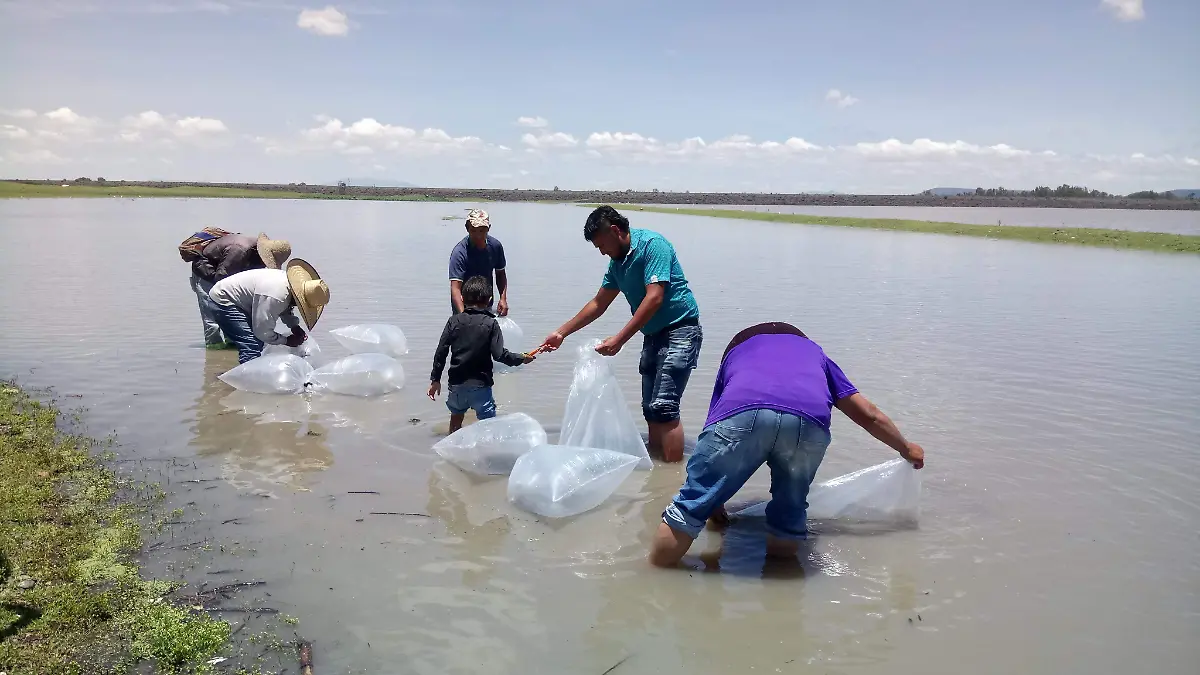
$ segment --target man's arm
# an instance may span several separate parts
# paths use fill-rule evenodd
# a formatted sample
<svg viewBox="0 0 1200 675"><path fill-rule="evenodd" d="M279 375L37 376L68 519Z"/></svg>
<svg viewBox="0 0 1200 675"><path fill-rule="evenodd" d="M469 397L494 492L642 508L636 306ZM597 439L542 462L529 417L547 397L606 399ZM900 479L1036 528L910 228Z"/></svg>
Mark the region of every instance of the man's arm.
<svg viewBox="0 0 1200 675"><path fill-rule="evenodd" d="M254 335L266 345L281 345L286 343L287 337L279 334L274 329L277 322L283 314L288 313L289 307L288 301L278 299L265 295L255 294L252 301L251 324ZM292 319L296 319L293 314Z"/></svg>
<svg viewBox="0 0 1200 675"><path fill-rule="evenodd" d="M665 299L666 283L653 283L647 285L645 297L629 321L616 336L622 346L636 335L654 316L661 307Z"/></svg>
<svg viewBox="0 0 1200 675"><path fill-rule="evenodd" d="M462 295L462 280L456 279L451 279L450 284L452 300L453 305L456 311L460 313L464 311L464 303Z"/></svg>
<svg viewBox="0 0 1200 675"><path fill-rule="evenodd" d="M854 422L876 438L898 452L903 458L912 463L914 467L919 469L923 467L924 452L921 446L907 441L891 419L861 393L855 393L837 401L835 405Z"/></svg>
<svg viewBox="0 0 1200 675"><path fill-rule="evenodd" d="M593 299L588 302L576 315L548 337L540 348L546 351L552 351L559 348L565 338L587 326L603 315L619 294L617 289L601 287L597 292Z"/></svg>
<svg viewBox="0 0 1200 675"><path fill-rule="evenodd" d="M507 289L509 285L505 268L495 269L496 282L498 297L497 312L499 316L507 316L508 312Z"/></svg>
<svg viewBox="0 0 1200 675"><path fill-rule="evenodd" d="M195 275L200 278L210 282L214 282L215 269L209 260L202 256L192 262L192 270Z"/></svg>

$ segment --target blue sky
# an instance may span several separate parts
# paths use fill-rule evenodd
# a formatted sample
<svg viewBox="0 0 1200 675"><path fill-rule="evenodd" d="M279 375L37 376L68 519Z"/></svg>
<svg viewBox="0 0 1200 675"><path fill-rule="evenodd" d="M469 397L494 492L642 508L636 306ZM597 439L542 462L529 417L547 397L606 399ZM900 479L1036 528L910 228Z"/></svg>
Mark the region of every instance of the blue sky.
<svg viewBox="0 0 1200 675"><path fill-rule="evenodd" d="M0 73L0 175L10 177L103 177L321 183L355 175L445 186L908 192L938 185L1025 187L1066 182L1117 191L1200 186L1200 39L1200 4L1194 0L1014 0L986 3L916 0L629 2L478 2L474 0L291 3L272 0L0 0L0 58L9 66Z"/></svg>

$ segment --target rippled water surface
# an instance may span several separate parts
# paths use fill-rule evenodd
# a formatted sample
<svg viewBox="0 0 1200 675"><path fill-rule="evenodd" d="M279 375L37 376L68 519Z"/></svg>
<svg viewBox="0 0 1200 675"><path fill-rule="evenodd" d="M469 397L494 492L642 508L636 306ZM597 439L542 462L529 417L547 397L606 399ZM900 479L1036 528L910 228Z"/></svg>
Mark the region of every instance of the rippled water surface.
<svg viewBox="0 0 1200 675"><path fill-rule="evenodd" d="M446 409L422 397L433 349L446 317L448 251L462 235L463 204L205 200L86 200L0 201L0 375L79 396L92 434L118 433L122 457L181 458L207 482L171 485L174 501L191 504L221 535L255 551L238 561L241 577L267 580L273 606L300 618L299 631L315 641L321 673L605 673L648 673L1191 673L1200 654L1200 257L636 213L635 224L659 230L674 242L700 303L707 337L699 367L683 403L688 434L698 434L723 346L739 329L763 320L791 320L822 344L858 386L928 450L920 528L916 530L820 533L795 565L764 564L762 532L735 527L722 542L706 534L693 550L694 571L652 571L643 560L648 536L681 479L680 465L635 474L602 508L566 522L545 522L506 505L503 480L478 481L437 460L429 447L445 429ZM174 247L204 224L285 238L329 280L333 300L316 333L327 350L337 348L327 330L357 321L399 324L409 336L408 388L383 399L272 397L236 393L215 378L235 363L234 353L203 351L195 301ZM585 210L569 206L494 204L488 207L509 259L512 315L533 337L548 333L586 301L598 286L606 261L580 237ZM497 382L501 411L525 411L552 428L560 421L574 357L565 349ZM885 460L892 453L838 416L822 479ZM630 408L637 404L636 343L617 358ZM620 300L606 318L571 343L612 333L627 317ZM742 496L763 497L768 483L758 475Z"/></svg>

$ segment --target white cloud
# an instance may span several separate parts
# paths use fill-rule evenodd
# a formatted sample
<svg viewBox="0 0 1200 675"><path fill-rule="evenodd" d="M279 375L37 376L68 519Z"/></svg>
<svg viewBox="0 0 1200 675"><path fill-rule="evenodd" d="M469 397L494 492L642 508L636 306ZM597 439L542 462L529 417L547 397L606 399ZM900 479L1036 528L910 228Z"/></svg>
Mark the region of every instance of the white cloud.
<svg viewBox="0 0 1200 675"><path fill-rule="evenodd" d="M27 152L12 152L8 154L8 159L13 162L37 166L42 165L61 164L67 161L50 150L38 148Z"/></svg>
<svg viewBox="0 0 1200 675"><path fill-rule="evenodd" d="M1139 160L1147 158L1145 157L1147 156L1143 153L1139 152L1138 153L1134 153L1129 157L1134 160Z"/></svg>
<svg viewBox="0 0 1200 675"><path fill-rule="evenodd" d="M1186 165L1191 166L1200 166L1200 160L1193 158L1189 157L1185 157L1183 161Z"/></svg>
<svg viewBox="0 0 1200 675"><path fill-rule="evenodd" d="M275 153L302 150L311 151L332 150L342 154L366 154L370 151L389 151L403 154L426 155L487 149L491 147L476 136L452 136L444 130L436 128L426 128L420 131L407 127L382 123L373 118L363 118L349 125L344 124L341 120L318 115L317 121L322 125L301 131L301 144L297 146L287 141L267 141L268 151Z"/></svg>
<svg viewBox="0 0 1200 675"><path fill-rule="evenodd" d="M154 110L147 110L136 115L127 117L122 120L119 138L127 142L138 142L147 140L168 141L171 137L185 139L197 139L219 135L228 131L227 127L221 120L196 116L180 117L173 115L166 116Z"/></svg>
<svg viewBox="0 0 1200 675"><path fill-rule="evenodd" d="M30 135L28 131L24 128L9 124L0 125L0 138L4 138L12 140L20 140L29 138Z"/></svg>
<svg viewBox="0 0 1200 675"><path fill-rule="evenodd" d="M166 120L163 115L155 111L151 110L142 112L135 116L125 119L125 126L137 129L148 129L161 128L166 126Z"/></svg>
<svg viewBox="0 0 1200 675"><path fill-rule="evenodd" d="M548 148L568 148L578 146L578 140L572 135L562 132L555 132L551 133L543 132L537 135L531 133L527 133L522 136L522 142L529 147L537 149Z"/></svg>
<svg viewBox="0 0 1200 675"><path fill-rule="evenodd" d="M546 128L549 124L548 120L540 116L530 117L522 116L517 119L516 124L519 126L530 128Z"/></svg>
<svg viewBox="0 0 1200 675"><path fill-rule="evenodd" d="M839 108L843 108L851 106L861 101L847 93L844 93L837 89L830 89L825 96L826 101L836 104Z"/></svg>
<svg viewBox="0 0 1200 675"><path fill-rule="evenodd" d="M61 108L44 113L44 117L54 122L69 126L86 126L92 121L80 115L67 107L59 107Z"/></svg>
<svg viewBox="0 0 1200 675"><path fill-rule="evenodd" d="M1113 16L1119 20L1128 22L1142 20L1145 16L1143 0L1102 0L1101 6L1109 11Z"/></svg>
<svg viewBox="0 0 1200 675"><path fill-rule="evenodd" d="M186 117L175 122L175 130L178 135L187 135L221 133L227 131L227 128L221 120L209 118L195 117Z"/></svg>
<svg viewBox="0 0 1200 675"><path fill-rule="evenodd" d="M990 146L981 146L959 140L952 142L941 142L925 138L917 139L910 143L905 143L893 138L879 142L861 142L849 147L849 150L865 157L887 159L902 159L945 158L966 155L989 155L1008 158L1029 156L1031 151L1018 149L1003 143Z"/></svg>
<svg viewBox="0 0 1200 675"><path fill-rule="evenodd" d="M300 12L297 21L297 26L312 33L324 36L344 36L348 34L349 28L347 21L347 15L333 6L327 6L322 9L305 9Z"/></svg>
<svg viewBox="0 0 1200 675"><path fill-rule="evenodd" d="M38 116L37 112L31 109L10 109L0 110L0 116L10 117L20 119L32 119Z"/></svg>
<svg viewBox="0 0 1200 675"><path fill-rule="evenodd" d="M738 133L709 143L700 137L693 137L674 142L663 142L655 138L629 132L606 132L593 132L585 142L590 156L623 155L636 160L652 161L705 158L735 162L747 158L783 158L819 151L823 148L801 138L792 137L783 142L771 141L756 142L749 136Z"/></svg>

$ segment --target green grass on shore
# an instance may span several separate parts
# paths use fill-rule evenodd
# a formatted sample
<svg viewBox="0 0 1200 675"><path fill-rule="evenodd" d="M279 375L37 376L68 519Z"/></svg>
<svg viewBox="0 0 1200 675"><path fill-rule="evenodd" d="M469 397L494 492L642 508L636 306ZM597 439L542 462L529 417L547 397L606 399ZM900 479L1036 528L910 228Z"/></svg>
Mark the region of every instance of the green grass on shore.
<svg viewBox="0 0 1200 675"><path fill-rule="evenodd" d="M144 662L158 672L202 672L209 669L205 662L227 646L231 626L206 614L166 600L173 584L142 579L134 557L143 547L136 500L130 501L114 475L102 467L93 455L94 441L60 433L56 426L58 412L53 406L40 404L10 382L0 381L0 672L55 675L128 672Z"/></svg>
<svg viewBox="0 0 1200 675"><path fill-rule="evenodd" d="M68 183L66 188L59 184L32 184L9 181L0 181L0 198L102 198L106 197L225 198L357 200L392 201L449 201L443 198L418 194L392 195L346 195L277 190L264 190L202 186L150 187L128 185L82 184Z"/></svg>
<svg viewBox="0 0 1200 675"><path fill-rule="evenodd" d="M774 213L746 210L710 209L695 209L617 204L618 210L660 213L814 225L863 228L993 238L1041 243L1069 244L1120 249L1130 249L1165 252L1200 253L1200 236L1093 228L1065 228L977 225L942 222L873 218L858 218Z"/></svg>

